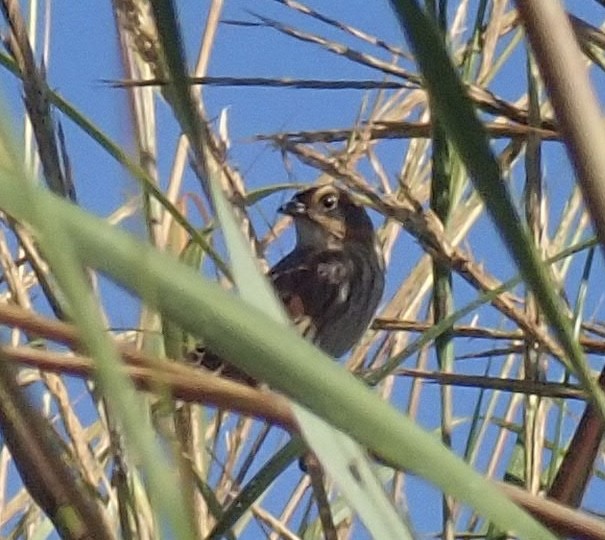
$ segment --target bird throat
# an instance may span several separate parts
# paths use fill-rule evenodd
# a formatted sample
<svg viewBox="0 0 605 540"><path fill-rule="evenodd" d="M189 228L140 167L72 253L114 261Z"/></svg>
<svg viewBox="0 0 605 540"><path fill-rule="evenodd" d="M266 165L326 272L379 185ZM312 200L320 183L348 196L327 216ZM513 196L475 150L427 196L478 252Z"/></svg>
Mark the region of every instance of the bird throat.
<svg viewBox="0 0 605 540"><path fill-rule="evenodd" d="M345 238L345 231L338 227L334 227L331 231L315 223L301 220L296 223L297 243L302 247L311 247L317 249L342 249Z"/></svg>

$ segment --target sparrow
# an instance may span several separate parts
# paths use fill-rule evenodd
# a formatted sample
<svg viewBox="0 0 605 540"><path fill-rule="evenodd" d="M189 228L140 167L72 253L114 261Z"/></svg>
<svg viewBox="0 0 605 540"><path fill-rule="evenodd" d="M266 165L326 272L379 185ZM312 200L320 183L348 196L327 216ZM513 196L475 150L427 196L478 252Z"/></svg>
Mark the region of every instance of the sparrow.
<svg viewBox="0 0 605 540"><path fill-rule="evenodd" d="M310 187L295 194L290 201L280 207L279 212L293 218L296 234L296 244L292 251L272 267L268 275L291 320L300 333L333 358L341 357L358 342L372 320L384 290L384 265L376 240L373 225L365 209L345 191L333 184ZM203 356L195 360L203 366L214 371L223 364L222 375L242 379L237 370L224 364L208 351L203 351ZM202 351L198 349L195 353L199 356Z"/></svg>

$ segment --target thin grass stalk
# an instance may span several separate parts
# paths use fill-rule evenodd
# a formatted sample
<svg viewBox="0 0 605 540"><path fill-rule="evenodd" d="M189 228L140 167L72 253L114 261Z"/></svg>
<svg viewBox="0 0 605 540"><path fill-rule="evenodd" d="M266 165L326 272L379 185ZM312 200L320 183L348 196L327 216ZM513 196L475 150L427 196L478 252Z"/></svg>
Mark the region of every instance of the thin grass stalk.
<svg viewBox="0 0 605 540"><path fill-rule="evenodd" d="M34 500L53 522L64 538L75 540L93 537L110 540L115 537L101 510L96 496L89 492L77 468L71 469L71 459L63 452L57 435L25 396L24 391L16 382L16 372L10 364L3 362L0 365L0 428L23 481Z"/></svg>
<svg viewBox="0 0 605 540"><path fill-rule="evenodd" d="M453 200L453 182L452 169L455 158L446 136L438 121L434 120L432 141L433 147L432 164L431 207L444 226L448 226ZM452 285L452 277L450 268L438 261L433 261L433 282L434 286L432 304L434 322L437 324L453 312ZM453 370L454 350L453 336L450 329L446 329L435 340L435 349L439 371L450 374ZM441 390L441 439L446 446L451 446L452 438L453 407L452 400L452 388L443 386ZM454 502L451 498L443 497L443 536L448 540L452 540L455 534L454 523Z"/></svg>
<svg viewBox="0 0 605 540"><path fill-rule="evenodd" d="M597 141L605 139L605 130L597 120L601 114L582 56L569 19L558 0L529 2L520 0L517 4L525 25L528 37L533 49L559 122L565 135L567 148L574 167L601 244L605 246L605 163L605 158Z"/></svg>
<svg viewBox="0 0 605 540"><path fill-rule="evenodd" d="M528 138L525 156L526 181L525 186L525 215L529 230L537 250L543 255L545 251L546 235L546 226L544 212L545 203L543 189L541 142L538 136L534 135ZM526 395L524 412L525 418L525 430L523 441L525 470L524 479L529 491L536 494L539 490L541 477L543 444L543 419L545 403L537 396ZM530 54L527 54L526 70L528 79L529 112L530 122L534 125L540 122L539 94L540 90L537 68ZM533 343L527 341L524 353L524 378L533 381L538 381L544 378L544 356L535 350ZM541 318L536 300L532 292L527 290L525 303L528 316L541 326Z"/></svg>
<svg viewBox="0 0 605 540"><path fill-rule="evenodd" d="M579 507L587 487L605 430L592 407L587 406L574 433L569 445L560 461L553 458L553 469L556 469L556 473L547 494L554 500L575 508ZM579 328L584 301L584 292L592 266L594 247L588 254L584 270L583 280L578 293L575 309L576 328ZM605 371L602 371L599 380L601 384L605 384Z"/></svg>

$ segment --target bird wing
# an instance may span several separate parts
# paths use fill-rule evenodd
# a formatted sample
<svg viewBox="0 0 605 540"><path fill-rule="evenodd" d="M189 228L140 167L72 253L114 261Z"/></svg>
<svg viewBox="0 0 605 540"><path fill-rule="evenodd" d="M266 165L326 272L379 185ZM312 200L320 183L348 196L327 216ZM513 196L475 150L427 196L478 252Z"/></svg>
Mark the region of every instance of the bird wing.
<svg viewBox="0 0 605 540"><path fill-rule="evenodd" d="M274 266L269 275L280 298L294 323L304 335L312 339L317 329L312 327L311 320L319 321L323 319L327 312L346 301L349 293L347 284L351 270L339 250L321 251L315 253L311 250L298 250L291 253Z"/></svg>

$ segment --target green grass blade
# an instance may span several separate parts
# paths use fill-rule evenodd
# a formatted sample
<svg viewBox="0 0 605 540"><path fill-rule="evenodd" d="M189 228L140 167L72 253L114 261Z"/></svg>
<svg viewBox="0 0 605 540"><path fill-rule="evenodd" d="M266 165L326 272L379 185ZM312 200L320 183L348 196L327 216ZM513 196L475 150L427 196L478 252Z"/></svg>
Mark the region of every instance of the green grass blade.
<svg viewBox="0 0 605 540"><path fill-rule="evenodd" d="M35 196L41 198L51 218L62 221L82 262L108 275L134 293L140 295L191 333L201 335L213 350L297 401L390 462L412 471L435 484L449 494L472 506L499 526L506 528L512 523L520 536L533 539L554 538L547 531L510 501L490 483L408 418L383 401L365 385L306 342L293 330L268 318L265 314L221 289L218 285L201 278L196 272L120 231L41 190L35 190ZM29 222L32 218L31 207L11 186L11 179L1 172L0 199L3 209L15 217ZM146 276L145 283L141 283L141 274Z"/></svg>
<svg viewBox="0 0 605 540"><path fill-rule="evenodd" d="M463 159L477 190L481 195L508 249L519 268L526 282L532 289L551 327L567 354L576 374L593 399L603 419L605 419L605 395L592 376L580 346L574 337L571 322L566 315L565 306L556 293L556 288L538 255L525 227L521 223L506 186L500 176L499 166L490 149L486 133L442 44L437 30L430 20L413 0L390 0L414 52L432 100L433 111L438 117L449 138Z"/></svg>

